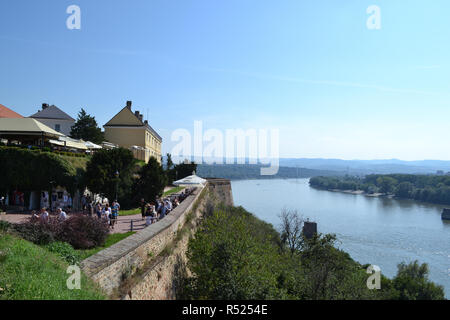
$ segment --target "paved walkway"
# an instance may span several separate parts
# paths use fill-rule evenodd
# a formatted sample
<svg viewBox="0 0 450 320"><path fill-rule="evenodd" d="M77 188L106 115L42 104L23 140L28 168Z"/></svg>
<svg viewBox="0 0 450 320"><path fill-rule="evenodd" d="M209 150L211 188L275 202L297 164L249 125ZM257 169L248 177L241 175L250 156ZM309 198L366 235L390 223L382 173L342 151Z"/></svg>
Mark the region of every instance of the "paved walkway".
<svg viewBox="0 0 450 320"><path fill-rule="evenodd" d="M131 220L133 220L133 231L137 231L141 230L145 228L145 220L142 220L141 214L136 215L128 216L120 216L119 214L118 220L114 228L115 229L111 229L111 233L125 233L131 231ZM21 223L26 222L30 215L28 214L8 214L6 215L0 215L0 221L7 221L11 223Z"/></svg>

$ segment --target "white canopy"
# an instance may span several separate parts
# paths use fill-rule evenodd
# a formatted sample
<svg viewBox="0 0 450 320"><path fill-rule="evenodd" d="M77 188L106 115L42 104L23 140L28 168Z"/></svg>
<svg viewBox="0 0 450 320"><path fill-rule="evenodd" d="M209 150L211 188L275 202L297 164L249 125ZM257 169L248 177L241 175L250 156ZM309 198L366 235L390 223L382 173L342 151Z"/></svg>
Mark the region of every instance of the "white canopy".
<svg viewBox="0 0 450 320"><path fill-rule="evenodd" d="M202 185L206 183L206 180L194 174L196 173L194 171L193 175L186 177L177 181L173 182L174 185Z"/></svg>
<svg viewBox="0 0 450 320"><path fill-rule="evenodd" d="M88 149L102 149L102 146L95 144L89 141L86 141L85 144Z"/></svg>

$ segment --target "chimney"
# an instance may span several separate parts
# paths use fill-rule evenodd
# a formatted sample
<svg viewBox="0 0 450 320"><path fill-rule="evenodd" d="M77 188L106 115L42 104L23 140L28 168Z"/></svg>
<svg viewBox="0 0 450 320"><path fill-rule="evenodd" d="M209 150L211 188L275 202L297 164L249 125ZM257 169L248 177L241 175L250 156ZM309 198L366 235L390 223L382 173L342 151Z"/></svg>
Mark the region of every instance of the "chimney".
<svg viewBox="0 0 450 320"><path fill-rule="evenodd" d="M146 120L143 122L147 125L148 124L148 120Z"/></svg>
<svg viewBox="0 0 450 320"><path fill-rule="evenodd" d="M127 101L126 103L126 107L130 110L131 110L132 102L133 101Z"/></svg>
<svg viewBox="0 0 450 320"><path fill-rule="evenodd" d="M140 116L140 112L139 111L135 111L134 113L137 118L141 117Z"/></svg>
<svg viewBox="0 0 450 320"><path fill-rule="evenodd" d="M139 116L140 121L142 122L143 120L143 116L141 113Z"/></svg>
<svg viewBox="0 0 450 320"><path fill-rule="evenodd" d="M49 105L47 103L43 103L42 106L42 110L45 110Z"/></svg>

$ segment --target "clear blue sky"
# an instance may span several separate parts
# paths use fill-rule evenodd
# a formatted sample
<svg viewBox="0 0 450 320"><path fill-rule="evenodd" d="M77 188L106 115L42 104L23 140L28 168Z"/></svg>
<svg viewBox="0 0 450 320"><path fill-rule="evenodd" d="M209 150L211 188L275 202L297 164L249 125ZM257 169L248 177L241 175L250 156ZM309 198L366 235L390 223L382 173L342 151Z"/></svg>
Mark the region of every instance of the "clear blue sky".
<svg viewBox="0 0 450 320"><path fill-rule="evenodd" d="M103 125L130 100L149 118L150 123L164 138L164 152L171 151L170 133L177 128L193 130L193 120L203 120L205 128L229 129L238 128L278 128L280 132L280 157L318 157L352 159L398 158L407 160L420 159L450 159L449 121L450 117L449 84L450 21L448 15L450 4L448 0L417 1L409 0L300 1L224 0L135 0L131 1L51 0L30 1L16 0L0 2L0 103L26 116L35 113L43 102L57 105L73 116L83 107ZM80 5L82 15L81 30L67 30L66 25L66 8L72 4ZM381 30L367 30L367 7L373 3L381 8Z"/></svg>

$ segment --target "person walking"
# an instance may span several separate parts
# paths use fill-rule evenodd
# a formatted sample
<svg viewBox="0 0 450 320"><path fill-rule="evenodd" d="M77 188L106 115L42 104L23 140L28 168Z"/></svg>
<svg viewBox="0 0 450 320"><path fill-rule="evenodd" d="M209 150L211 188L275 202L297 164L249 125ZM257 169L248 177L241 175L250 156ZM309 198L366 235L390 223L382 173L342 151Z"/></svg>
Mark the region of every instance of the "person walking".
<svg viewBox="0 0 450 320"><path fill-rule="evenodd" d="M61 221L65 221L67 219L67 215L66 212L65 212L59 207L58 209L57 207L57 211L58 219Z"/></svg>
<svg viewBox="0 0 450 320"><path fill-rule="evenodd" d="M120 204L115 200L112 205L111 210L111 226L113 230L116 223L118 218L120 208Z"/></svg>
<svg viewBox="0 0 450 320"><path fill-rule="evenodd" d="M108 224L110 224L111 214L111 207L110 209L108 202L103 209L102 212L102 218L106 220L107 220Z"/></svg>
<svg viewBox="0 0 450 320"><path fill-rule="evenodd" d="M147 205L149 205L145 203L145 199L143 197L140 202L141 213L142 219L143 221L146 216L146 213Z"/></svg>
<svg viewBox="0 0 450 320"><path fill-rule="evenodd" d="M97 202L97 203L95 207L96 214L99 219L101 219L102 213L102 207L100 203L101 202Z"/></svg>
<svg viewBox="0 0 450 320"><path fill-rule="evenodd" d="M41 214L40 217L41 221L46 223L47 222L49 221L49 214L45 207L44 206L41 210Z"/></svg>

